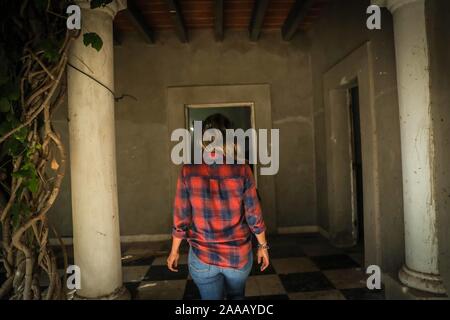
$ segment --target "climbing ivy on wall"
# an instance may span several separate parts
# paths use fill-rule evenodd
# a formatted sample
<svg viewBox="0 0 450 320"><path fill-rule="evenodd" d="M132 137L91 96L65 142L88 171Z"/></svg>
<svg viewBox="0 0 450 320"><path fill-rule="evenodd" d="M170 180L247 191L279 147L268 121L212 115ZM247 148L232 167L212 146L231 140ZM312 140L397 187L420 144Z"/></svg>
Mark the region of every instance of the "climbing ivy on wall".
<svg viewBox="0 0 450 320"><path fill-rule="evenodd" d="M65 172L66 153L65 148L52 124L52 116L57 108L63 104L66 93L65 76L69 49L73 39L81 36L79 30L66 30L66 8L72 1L60 0L0 1L0 215L0 266L6 273L6 280L0 284L0 299L64 299L68 296L65 289L65 279L61 279L57 271L59 266L55 255L48 245L49 232L59 238L55 230L48 225L47 214L57 198ZM83 34L84 45L90 45L98 51L102 46L101 38L92 29L89 34ZM113 0L91 0L91 9L110 4ZM42 292L40 280L44 277L48 278L49 287ZM66 254L63 263L67 266Z"/></svg>

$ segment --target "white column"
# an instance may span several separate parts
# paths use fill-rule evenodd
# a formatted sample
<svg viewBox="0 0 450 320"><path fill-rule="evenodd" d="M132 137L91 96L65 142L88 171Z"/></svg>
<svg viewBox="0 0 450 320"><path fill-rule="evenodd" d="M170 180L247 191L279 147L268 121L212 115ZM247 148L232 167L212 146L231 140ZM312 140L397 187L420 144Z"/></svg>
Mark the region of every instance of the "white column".
<svg viewBox="0 0 450 320"><path fill-rule="evenodd" d="M124 8L122 1L115 0L104 8L90 9L88 1L77 1L81 8L82 28L80 37L74 41L69 58L70 64L83 71L86 75L69 65L67 74L68 82L68 94L72 206L75 264L81 268L81 289L75 294L79 298L96 299L100 298L113 299L124 297L127 293L123 286L122 281L120 238L116 175L114 96L106 87L114 91L112 22L116 12ZM83 42L83 35L87 32L95 32L102 38L103 46L99 52L90 46L86 47ZM89 77L96 78L104 87Z"/></svg>
<svg viewBox="0 0 450 320"><path fill-rule="evenodd" d="M433 189L434 144L432 130L431 102L430 97L429 53L427 41L425 9L425 0L386 0L372 2L384 5L393 13L397 72L397 80L401 129L401 144L403 179L404 216L405 228L405 264L399 272L399 278L406 286L433 293L446 293L439 273L438 262L438 246L436 220L435 195Z"/></svg>

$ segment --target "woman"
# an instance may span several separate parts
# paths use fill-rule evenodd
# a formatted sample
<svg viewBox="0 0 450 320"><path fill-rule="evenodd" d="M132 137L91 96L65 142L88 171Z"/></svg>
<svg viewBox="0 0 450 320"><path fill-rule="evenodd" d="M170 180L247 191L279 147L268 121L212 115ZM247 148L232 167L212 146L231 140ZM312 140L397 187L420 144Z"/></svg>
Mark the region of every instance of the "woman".
<svg viewBox="0 0 450 320"><path fill-rule="evenodd" d="M224 299L225 295L229 299L243 299L245 295L245 283L251 271L253 260L251 234L255 235L258 242L257 257L261 271L265 270L269 264L268 246L265 235L265 226L252 172L248 165L231 164L219 164L214 161L207 161L213 164L184 165L178 179L176 195L174 206L174 218L172 249L167 261L167 265L170 270L176 272L179 256L179 248L183 239L187 239L190 245L188 260L190 274L198 288L202 299L213 300ZM221 131L223 138L227 129L231 129L231 122L221 114L216 114L207 118L203 124L203 132L208 129L216 129ZM212 160L222 157L224 163L226 154L215 150L207 154ZM204 150L208 150L207 146L203 146ZM228 150L225 146L220 150Z"/></svg>

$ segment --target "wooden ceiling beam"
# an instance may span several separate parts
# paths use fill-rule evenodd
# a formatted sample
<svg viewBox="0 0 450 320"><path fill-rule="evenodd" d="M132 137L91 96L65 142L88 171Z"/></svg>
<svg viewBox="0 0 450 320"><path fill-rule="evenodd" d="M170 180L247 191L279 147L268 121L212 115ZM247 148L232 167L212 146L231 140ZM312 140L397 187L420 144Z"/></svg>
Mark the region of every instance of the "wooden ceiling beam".
<svg viewBox="0 0 450 320"><path fill-rule="evenodd" d="M214 32L216 41L223 41L224 37L224 0L214 0Z"/></svg>
<svg viewBox="0 0 450 320"><path fill-rule="evenodd" d="M282 27L282 36L284 40L289 41L293 38L297 31L300 24L306 17L315 0L296 0L289 13Z"/></svg>
<svg viewBox="0 0 450 320"><path fill-rule="evenodd" d="M125 13L128 19L132 22L134 26L144 38L147 43L154 43L154 37L152 29L150 28L141 12L141 10L135 6L134 1L128 0L127 3L127 8L125 11Z"/></svg>
<svg viewBox="0 0 450 320"><path fill-rule="evenodd" d="M169 11L172 17L176 32L181 42L185 43L188 42L188 34L186 26L182 12L179 2L179 0L166 0L167 3L169 8Z"/></svg>
<svg viewBox="0 0 450 320"><path fill-rule="evenodd" d="M264 18L266 14L269 3L269 0L255 0L249 27L249 36L251 41L257 41L259 38L262 28L264 22Z"/></svg>

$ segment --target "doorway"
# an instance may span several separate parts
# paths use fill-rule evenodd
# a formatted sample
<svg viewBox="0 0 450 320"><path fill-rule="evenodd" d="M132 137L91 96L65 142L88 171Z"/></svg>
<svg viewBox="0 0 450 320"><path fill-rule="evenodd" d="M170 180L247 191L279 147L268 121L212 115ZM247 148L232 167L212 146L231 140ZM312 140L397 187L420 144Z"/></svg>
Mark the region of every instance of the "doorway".
<svg viewBox="0 0 450 320"><path fill-rule="evenodd" d="M353 221L356 233L355 237L357 245L364 247L364 209L363 186L363 163L362 156L361 133L361 125L359 99L359 89L357 85L348 89L349 97L350 133L352 173L353 195L352 193L353 200L354 214Z"/></svg>
<svg viewBox="0 0 450 320"><path fill-rule="evenodd" d="M193 135L194 125L194 121L203 121L211 115L220 113L229 119L232 124L232 129L241 129L245 132L249 129L255 129L254 112L253 103L225 103L221 104L208 104L186 105L185 109L186 127ZM249 139L245 139L245 158L248 162L250 155L255 149L256 140L250 143ZM258 184L256 170L256 164L249 164L254 174L256 184ZM191 156L193 157L194 142L192 139L191 152Z"/></svg>
<svg viewBox="0 0 450 320"><path fill-rule="evenodd" d="M349 54L325 73L323 79L326 157L327 212L329 236L331 243L339 247L353 247L359 239L364 241L364 266L375 264L390 272L396 271L403 262L404 256L392 254L404 251L404 231L402 202L401 171L401 163L397 155L400 147L398 116L398 109L389 106L397 100L395 91L385 91L382 96L376 96L376 83L379 88L390 88L389 83L376 77L374 69L380 67L373 50L373 44L367 42ZM353 173L350 133L353 129L349 114L351 109L349 105L352 97L359 107L356 111L360 121L360 142L362 162L362 169L364 197L354 197L353 187L357 185ZM360 201L360 205L365 211L359 210L360 219L358 225L354 225L358 216L356 198ZM353 95L348 91L355 87ZM381 232L387 230L396 230L396 232ZM390 213L382 216L381 211ZM382 201L387 198L391 201ZM360 234L357 239L358 229Z"/></svg>
<svg viewBox="0 0 450 320"><path fill-rule="evenodd" d="M169 133L180 128L187 128L186 107L190 107L203 106L207 108L219 107L247 106L251 106L252 112L252 126L256 131L262 128L271 129L272 125L270 85L266 84L240 84L238 85L217 85L195 86L169 87L167 90L167 123ZM277 224L275 190L275 175L259 175L259 166L256 166L258 170L254 170L254 176L263 202L262 206L265 213L265 221L268 232L277 232ZM176 184L181 168L170 161L170 186L168 187L169 197L174 198L175 196ZM173 141L172 147L178 142Z"/></svg>

